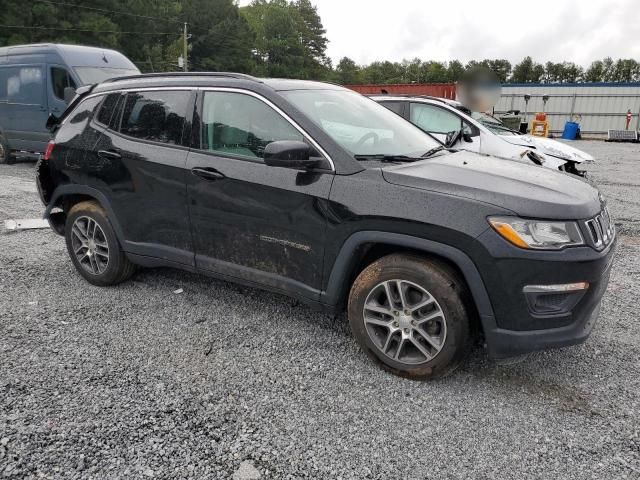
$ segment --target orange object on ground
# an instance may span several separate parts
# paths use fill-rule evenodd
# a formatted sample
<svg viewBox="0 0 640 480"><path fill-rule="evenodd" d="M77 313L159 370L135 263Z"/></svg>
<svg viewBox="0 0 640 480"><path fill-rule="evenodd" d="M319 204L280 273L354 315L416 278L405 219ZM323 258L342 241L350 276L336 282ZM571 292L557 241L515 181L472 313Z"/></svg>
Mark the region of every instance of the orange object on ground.
<svg viewBox="0 0 640 480"><path fill-rule="evenodd" d="M530 134L533 136L544 137L548 137L549 125L546 120L540 121L536 119L532 121Z"/></svg>

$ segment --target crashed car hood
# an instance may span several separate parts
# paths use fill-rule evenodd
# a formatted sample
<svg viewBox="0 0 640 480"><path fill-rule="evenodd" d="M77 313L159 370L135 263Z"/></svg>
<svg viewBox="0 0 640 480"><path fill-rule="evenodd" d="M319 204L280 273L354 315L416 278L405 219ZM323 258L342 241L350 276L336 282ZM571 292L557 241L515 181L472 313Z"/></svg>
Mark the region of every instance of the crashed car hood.
<svg viewBox="0 0 640 480"><path fill-rule="evenodd" d="M390 183L462 197L508 209L520 216L532 218L561 219L586 219L594 216L602 210L598 189L578 177L533 165L529 165L461 151L453 154L442 155L426 160L387 167L382 169L383 178Z"/></svg>
<svg viewBox="0 0 640 480"><path fill-rule="evenodd" d="M503 140L509 143L520 146L529 147L533 146L537 150L549 155L578 163L594 161L594 157L585 152L564 143L552 139L541 137L536 137L528 135L515 135L511 136L500 136Z"/></svg>

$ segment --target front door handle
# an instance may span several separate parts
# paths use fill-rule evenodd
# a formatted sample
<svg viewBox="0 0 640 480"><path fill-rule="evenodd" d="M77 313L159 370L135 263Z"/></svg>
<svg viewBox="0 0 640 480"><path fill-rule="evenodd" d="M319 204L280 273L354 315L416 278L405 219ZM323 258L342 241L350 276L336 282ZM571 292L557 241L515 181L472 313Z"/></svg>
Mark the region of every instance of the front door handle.
<svg viewBox="0 0 640 480"><path fill-rule="evenodd" d="M214 168L206 167L196 167L191 169L192 174L207 180L217 180L225 178L225 176Z"/></svg>
<svg viewBox="0 0 640 480"><path fill-rule="evenodd" d="M99 150L97 153L98 157L103 159L112 160L117 160L122 158L120 154L117 152L109 150Z"/></svg>

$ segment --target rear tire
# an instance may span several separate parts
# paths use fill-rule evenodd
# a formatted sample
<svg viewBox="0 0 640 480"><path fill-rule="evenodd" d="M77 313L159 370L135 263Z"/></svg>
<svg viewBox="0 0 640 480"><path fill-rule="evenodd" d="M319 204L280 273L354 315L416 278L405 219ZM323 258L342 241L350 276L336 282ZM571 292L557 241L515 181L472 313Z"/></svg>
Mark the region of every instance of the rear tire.
<svg viewBox="0 0 640 480"><path fill-rule="evenodd" d="M457 273L445 263L415 255L393 254L376 261L364 269L354 281L349 297L348 314L352 333L364 351L382 368L396 375L417 380L426 380L444 377L453 372L461 363L469 349L470 337L470 324L465 303L466 286Z"/></svg>
<svg viewBox="0 0 640 480"><path fill-rule="evenodd" d="M119 284L132 276L135 271L135 265L129 261L121 247L111 224L108 219L105 210L95 201L84 201L74 205L68 212L65 225L65 236L67 248L71 259L76 269L89 283L99 286L107 286Z"/></svg>

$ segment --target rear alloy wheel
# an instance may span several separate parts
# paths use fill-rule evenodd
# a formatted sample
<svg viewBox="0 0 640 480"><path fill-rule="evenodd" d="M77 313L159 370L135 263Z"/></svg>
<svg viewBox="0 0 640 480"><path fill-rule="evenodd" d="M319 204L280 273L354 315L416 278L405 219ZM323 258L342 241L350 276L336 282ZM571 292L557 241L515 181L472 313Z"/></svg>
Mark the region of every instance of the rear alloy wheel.
<svg viewBox="0 0 640 480"><path fill-rule="evenodd" d="M352 332L365 352L383 368L397 375L420 380L443 377L455 370L467 353L470 335L467 311L464 299L466 291L464 283L453 269L443 262L427 259L416 255L394 254L382 258L365 268L356 279L350 292L348 311Z"/></svg>
<svg viewBox="0 0 640 480"><path fill-rule="evenodd" d="M106 213L98 203L93 201L84 201L73 206L67 214L65 226L65 237L68 251L71 259L76 269L89 283L100 286L106 286L118 284L131 277L135 270L135 265L130 262L121 248L113 228L107 217Z"/></svg>
<svg viewBox="0 0 640 480"><path fill-rule="evenodd" d="M102 229L95 220L89 217L84 216L76 218L71 231L71 240L74 254L80 266L88 273L94 275L100 275L107 269L109 262L109 248L107 239Z"/></svg>

